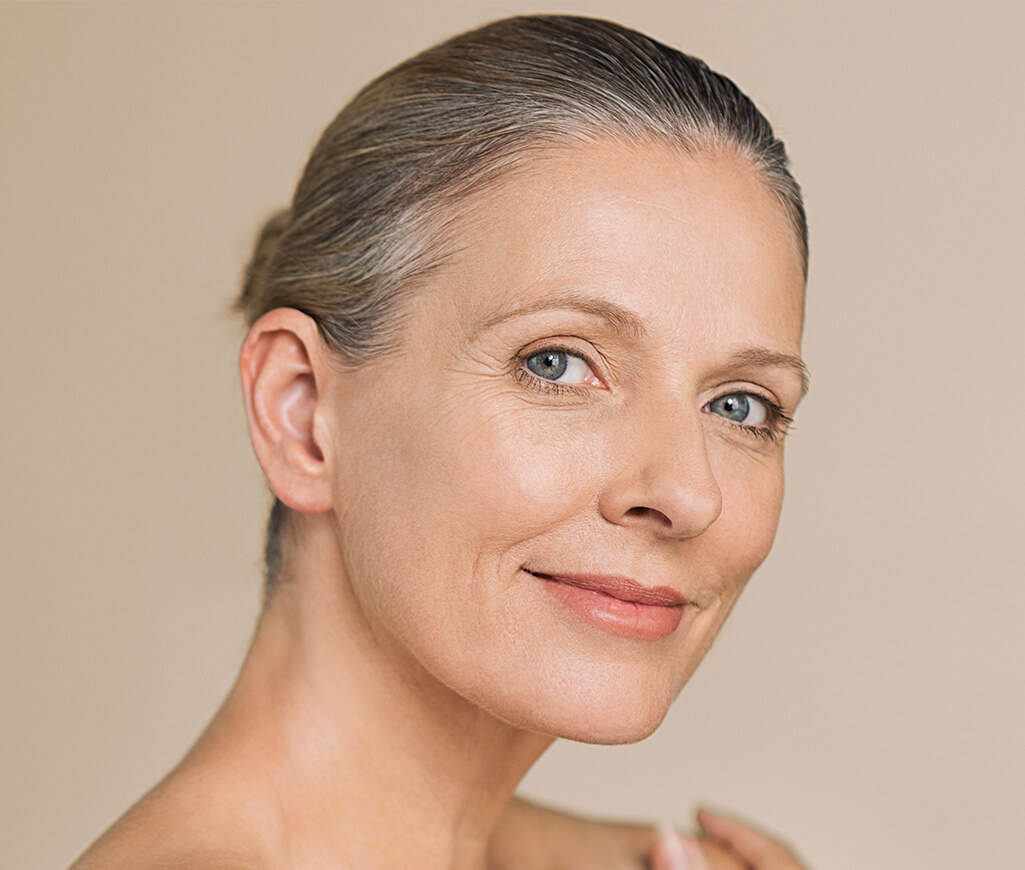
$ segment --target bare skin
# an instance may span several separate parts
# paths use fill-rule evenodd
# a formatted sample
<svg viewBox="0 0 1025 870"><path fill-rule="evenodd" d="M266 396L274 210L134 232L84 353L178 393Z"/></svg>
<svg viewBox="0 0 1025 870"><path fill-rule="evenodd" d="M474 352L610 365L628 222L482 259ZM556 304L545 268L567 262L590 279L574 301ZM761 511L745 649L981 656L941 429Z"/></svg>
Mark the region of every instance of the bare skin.
<svg viewBox="0 0 1025 870"><path fill-rule="evenodd" d="M680 851L650 824L634 824L586 819L514 799L495 831L489 856L492 870L512 870L516 868L542 868L574 870L685 870L674 858ZM698 814L698 823L703 829L701 839L679 835L680 847L689 861L686 870L803 870L803 866L793 852L776 839L737 820L702 810Z"/></svg>
<svg viewBox="0 0 1025 870"><path fill-rule="evenodd" d="M223 707L184 761L82 857L75 869L420 867L424 868L673 866L650 829L595 824L510 803L519 780L558 735L596 743L634 742L652 732L709 647L747 580L771 547L782 496L782 435L803 391L800 351L804 272L787 218L754 169L732 153L687 157L672 149L607 143L553 152L541 170L485 197L460 235L460 252L409 300L404 337L394 354L356 368L339 366L309 318L294 309L275 309L255 324L242 349L242 377L254 449L273 491L292 511L279 583L267 603L239 678ZM706 860L712 867L798 870L748 829L709 817ZM655 602L632 609L574 585L576 575L663 590Z"/></svg>
<svg viewBox="0 0 1025 870"><path fill-rule="evenodd" d="M304 842L328 842L333 833L343 833L346 847L352 844L351 802L334 790L334 775L322 777L324 788L318 792L315 777L292 751L281 751L287 729L278 726L285 718L274 699L287 703L290 692L267 692L277 670L255 647L234 690L213 723L183 762L122 818L75 864L73 870L132 868L202 868L206 870L270 870L281 867L318 867L327 856L303 851ZM460 847L479 863L481 851L486 852L486 865L493 870L524 868L635 870L650 866L657 870L674 870L654 827L586 819L513 798L500 808L488 843L450 844L437 837L395 837L393 843L364 843L363 855L377 866L413 866L428 859L423 844L432 840L458 858ZM697 865L691 870L801 870L801 865L775 842L736 824L703 814L700 820L713 835L699 844L707 865ZM280 823L285 806L301 806L306 824L289 831ZM261 624L261 638L270 630ZM439 817L438 832L446 829Z"/></svg>
<svg viewBox="0 0 1025 870"><path fill-rule="evenodd" d="M270 867L258 848L225 850L224 842L242 843L260 839L260 833L231 819L211 817L207 812L210 789L199 785L191 795L184 784L173 789L157 788L124 817L75 864L74 870L138 866L139 854L149 854L153 870L188 867L209 870L263 870ZM652 825L584 818L514 798L502 813L487 848L488 870L677 870L672 849ZM804 870L798 858L782 843L735 820L700 812L699 819L706 828L704 839L683 838L686 852L692 863L688 870Z"/></svg>
<svg viewBox="0 0 1025 870"><path fill-rule="evenodd" d="M522 773L552 740L539 734L511 740L502 728L488 729L480 714L454 703L450 716L423 715L410 700L417 687L403 697L405 720L397 723L392 714L395 693L380 692L381 683L365 670L356 675L336 667L325 667L326 661L345 661L325 652L323 642L305 643L328 625L337 626L335 606L322 599L296 603L291 588L281 592L266 610L239 680L218 716L179 768L137 806L82 861L80 868L123 866L111 858L123 854L125 866L139 867L140 855L157 868L192 859L248 868L337 866L338 854L351 866L481 866L487 844L475 832L492 828ZM470 733L478 716L479 744L472 766L459 757L459 733ZM402 833L394 830L394 793L422 809L415 818L406 819ZM449 781L463 786L458 803L442 792ZM375 748L386 734L394 750L384 755ZM302 637L294 637L293 626L303 624ZM296 607L306 608L302 619L295 618ZM338 740L339 732L351 734L351 741ZM375 784L368 800L367 782ZM341 633L349 640L356 629Z"/></svg>

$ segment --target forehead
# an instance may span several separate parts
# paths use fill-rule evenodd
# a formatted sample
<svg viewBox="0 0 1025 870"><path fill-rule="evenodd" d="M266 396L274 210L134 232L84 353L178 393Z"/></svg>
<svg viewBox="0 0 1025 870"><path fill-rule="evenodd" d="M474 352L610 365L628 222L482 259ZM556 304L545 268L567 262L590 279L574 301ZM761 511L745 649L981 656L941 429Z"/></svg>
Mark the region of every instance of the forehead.
<svg viewBox="0 0 1025 870"><path fill-rule="evenodd" d="M493 188L473 199L451 228L454 253L444 270L455 315L465 321L487 322L508 310L566 294L609 300L632 311L656 329L701 329L731 344L775 346L790 353L799 349L803 301L803 271L799 247L786 213L773 192L747 160L731 151L686 153L669 145L609 143L557 147L532 157Z"/></svg>

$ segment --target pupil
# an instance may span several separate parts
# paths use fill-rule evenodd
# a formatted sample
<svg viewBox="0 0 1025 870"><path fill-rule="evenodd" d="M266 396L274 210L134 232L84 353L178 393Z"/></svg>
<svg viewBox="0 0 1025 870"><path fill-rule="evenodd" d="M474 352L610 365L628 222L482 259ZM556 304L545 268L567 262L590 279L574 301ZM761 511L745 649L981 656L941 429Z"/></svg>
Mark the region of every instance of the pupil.
<svg viewBox="0 0 1025 870"><path fill-rule="evenodd" d="M566 354L558 351L546 351L530 356L527 360L527 366L529 370L540 377L550 380L556 380L564 374L568 367L568 359Z"/></svg>

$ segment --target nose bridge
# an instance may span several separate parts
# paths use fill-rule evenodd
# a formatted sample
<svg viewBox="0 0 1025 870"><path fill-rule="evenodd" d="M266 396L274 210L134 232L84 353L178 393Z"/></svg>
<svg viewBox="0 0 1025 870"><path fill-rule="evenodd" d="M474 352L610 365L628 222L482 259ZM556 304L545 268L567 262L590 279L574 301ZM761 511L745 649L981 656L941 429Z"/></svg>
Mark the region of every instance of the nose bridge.
<svg viewBox="0 0 1025 870"><path fill-rule="evenodd" d="M641 404L636 410L629 437L623 447L618 474L608 485L603 498L603 512L608 520L624 525L643 526L664 535L687 538L700 535L714 523L722 512L722 493L710 459L701 409L677 396L667 395Z"/></svg>

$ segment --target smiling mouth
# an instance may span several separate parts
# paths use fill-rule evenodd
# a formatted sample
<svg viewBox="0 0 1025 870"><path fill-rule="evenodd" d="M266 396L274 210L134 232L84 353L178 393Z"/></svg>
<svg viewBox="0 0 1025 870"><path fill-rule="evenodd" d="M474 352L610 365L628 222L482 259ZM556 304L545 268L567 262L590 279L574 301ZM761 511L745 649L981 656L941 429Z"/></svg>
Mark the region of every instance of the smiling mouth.
<svg viewBox="0 0 1025 870"><path fill-rule="evenodd" d="M688 604L688 600L675 590L667 586L648 587L625 577L583 574L555 575L524 569L527 573L540 579L563 584L592 592L603 594L622 601L650 606L674 607Z"/></svg>
<svg viewBox="0 0 1025 870"><path fill-rule="evenodd" d="M656 640L670 635L680 625L686 605L693 603L673 589L665 586L649 587L625 577L584 574L548 574L523 568L525 572L541 581L544 589L560 602L587 622L608 633L621 637L644 640Z"/></svg>

